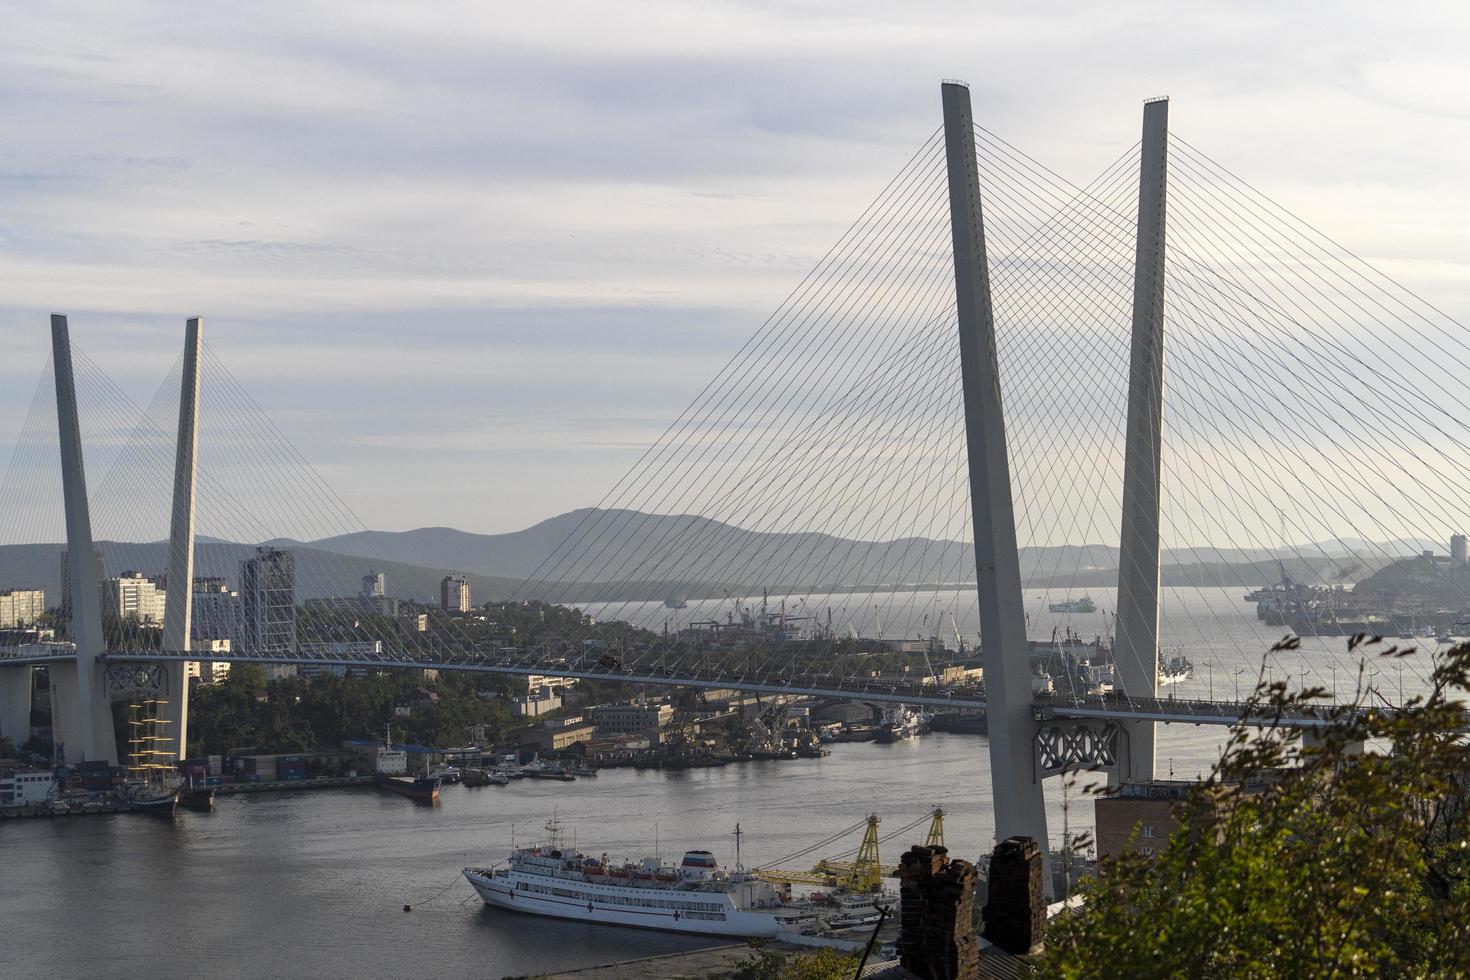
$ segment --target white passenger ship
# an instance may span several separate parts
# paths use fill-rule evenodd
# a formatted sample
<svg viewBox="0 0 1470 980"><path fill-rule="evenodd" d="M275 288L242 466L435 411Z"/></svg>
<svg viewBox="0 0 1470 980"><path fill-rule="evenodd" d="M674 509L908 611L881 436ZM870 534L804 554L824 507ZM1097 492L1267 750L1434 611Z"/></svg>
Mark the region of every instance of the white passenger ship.
<svg viewBox="0 0 1470 980"><path fill-rule="evenodd" d="M735 872L722 871L709 850L686 851L678 867L648 857L637 863L610 864L605 855L599 858L559 846L559 826L554 818L546 825L551 839L547 845L514 849L504 867L464 869L463 874L486 904L536 915L677 932L746 937L772 938L818 925L819 915L810 907L791 904L788 895L737 865Z"/></svg>

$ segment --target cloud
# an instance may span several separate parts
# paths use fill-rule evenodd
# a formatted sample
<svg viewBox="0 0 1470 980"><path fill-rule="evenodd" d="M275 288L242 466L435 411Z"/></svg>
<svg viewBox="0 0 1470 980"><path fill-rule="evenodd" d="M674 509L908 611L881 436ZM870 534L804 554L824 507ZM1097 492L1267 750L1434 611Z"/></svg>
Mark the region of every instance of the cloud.
<svg viewBox="0 0 1470 980"><path fill-rule="evenodd" d="M1470 140L1463 108L1470 78L1458 46L1468 15L1450 4L1412 16L1368 3L1293 8L1276 3L956 4L695 2L407 5L383 2L306 3L279 17L252 6L178 5L123 0L87 10L43 2L10 12L0 52L0 337L0 461L46 359L45 313L70 311L78 344L144 403L175 359L183 315L204 312L212 344L311 457L329 458L350 486L367 487L433 418L491 420L422 438L466 450L426 452L421 481L400 481L360 510L373 526L449 525L503 531L594 500L637 455L637 438L671 417L775 307L938 125L938 80L968 76L981 122L1075 181L1086 181L1137 139L1139 100L1168 91L1178 132L1463 317L1470 308L1467 286ZM535 440L508 465L489 433L519 426ZM488 510L473 486L524 485Z"/></svg>

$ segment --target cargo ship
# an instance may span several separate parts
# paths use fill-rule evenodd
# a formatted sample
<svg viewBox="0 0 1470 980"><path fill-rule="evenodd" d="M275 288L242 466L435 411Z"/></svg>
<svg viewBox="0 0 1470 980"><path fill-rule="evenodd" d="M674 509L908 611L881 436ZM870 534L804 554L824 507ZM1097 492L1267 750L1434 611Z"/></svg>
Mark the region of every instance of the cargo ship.
<svg viewBox="0 0 1470 980"><path fill-rule="evenodd" d="M437 803L442 780L439 776L429 775L414 776L408 774L407 753L403 748L394 748L391 741L391 725L385 732L384 744L378 749L376 763L376 777L379 787L420 802Z"/></svg>
<svg viewBox="0 0 1470 980"><path fill-rule="evenodd" d="M465 867L463 874L487 906L548 917L672 932L773 939L820 925L820 915L808 905L791 903L789 893L744 870L737 855L735 871L722 870L709 850L687 850L677 867L649 856L637 862L617 863L561 846L559 823L554 816L546 825L550 839L544 844L513 849L507 861L494 867Z"/></svg>
<svg viewBox="0 0 1470 980"><path fill-rule="evenodd" d="M438 801L441 784L441 777L426 775L422 776L402 775L395 775L379 772L377 776L377 784L381 787L408 798L421 802L433 803Z"/></svg>

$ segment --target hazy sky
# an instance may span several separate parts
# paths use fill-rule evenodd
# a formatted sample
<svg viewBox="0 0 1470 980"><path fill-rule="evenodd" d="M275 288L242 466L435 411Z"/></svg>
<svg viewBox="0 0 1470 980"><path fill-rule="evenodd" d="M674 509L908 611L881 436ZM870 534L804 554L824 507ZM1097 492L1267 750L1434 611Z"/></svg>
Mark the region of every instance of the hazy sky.
<svg viewBox="0 0 1470 980"><path fill-rule="evenodd" d="M75 342L145 405L176 355L185 314L204 313L208 342L369 526L397 529L440 523L478 531L510 530L595 500L762 320L939 122L938 81L951 76L971 82L977 120L1081 183L1136 141L1142 98L1169 93L1172 128L1463 321L1470 321L1470 70L1463 51L1470 18L1459 4L1105 3L480 3L154 4L112 3L12 5L0 42L0 460L4 463L47 355L46 312L69 312Z"/></svg>

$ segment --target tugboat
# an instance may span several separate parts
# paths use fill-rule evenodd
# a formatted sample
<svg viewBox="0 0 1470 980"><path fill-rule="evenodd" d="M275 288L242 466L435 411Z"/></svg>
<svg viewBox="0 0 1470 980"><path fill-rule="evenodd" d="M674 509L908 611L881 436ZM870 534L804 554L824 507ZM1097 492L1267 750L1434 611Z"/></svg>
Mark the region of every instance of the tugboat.
<svg viewBox="0 0 1470 980"><path fill-rule="evenodd" d="M159 733L166 720L158 718L158 706L167 703L154 698L130 705L129 718L129 756L127 794L128 801L136 811L171 818L175 814L180 794L180 788L173 761L174 753L164 745L173 739Z"/></svg>
<svg viewBox="0 0 1470 980"><path fill-rule="evenodd" d="M211 812L215 809L216 801L216 791L214 787L197 784L191 779L179 789L179 804L186 809L197 812Z"/></svg>

